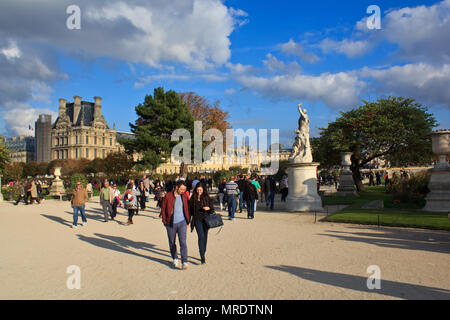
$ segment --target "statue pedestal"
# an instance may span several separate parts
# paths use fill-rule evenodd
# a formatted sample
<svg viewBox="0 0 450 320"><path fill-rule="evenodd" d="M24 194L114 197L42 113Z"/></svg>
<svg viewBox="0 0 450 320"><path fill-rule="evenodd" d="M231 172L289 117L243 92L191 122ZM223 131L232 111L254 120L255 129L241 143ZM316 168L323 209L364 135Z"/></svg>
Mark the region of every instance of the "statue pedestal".
<svg viewBox="0 0 450 320"><path fill-rule="evenodd" d="M450 212L450 167L448 164L439 166L431 170L431 175L430 182L428 186L431 192L427 196L425 200L427 201L426 205L423 210L429 212Z"/></svg>
<svg viewBox="0 0 450 320"><path fill-rule="evenodd" d="M292 212L308 212L321 211L323 210L321 198L317 191L317 168L321 163L292 163L288 165L288 172L289 194L287 198L287 211Z"/></svg>
<svg viewBox="0 0 450 320"><path fill-rule="evenodd" d="M50 191L50 196L59 196L61 200L63 194L65 194L65 190L64 186L63 181L59 178L61 174L60 172L61 168L56 166L54 176L55 174L55 178L52 182L51 188Z"/></svg>
<svg viewBox="0 0 450 320"><path fill-rule="evenodd" d="M337 194L337 196L341 196L343 197L348 196L352 196L359 197L356 187L353 180L352 172L350 171L343 171L341 174L339 183L340 182Z"/></svg>

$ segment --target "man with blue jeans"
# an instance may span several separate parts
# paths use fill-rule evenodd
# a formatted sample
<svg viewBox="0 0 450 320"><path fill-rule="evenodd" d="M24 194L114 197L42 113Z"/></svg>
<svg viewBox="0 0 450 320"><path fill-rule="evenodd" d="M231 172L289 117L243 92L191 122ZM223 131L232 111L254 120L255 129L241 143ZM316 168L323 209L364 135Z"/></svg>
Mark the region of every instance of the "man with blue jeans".
<svg viewBox="0 0 450 320"><path fill-rule="evenodd" d="M244 177L245 176L240 175L239 178L240 179L236 182L238 186L239 190L239 212L242 213L244 207L245 210L246 206L246 201L242 200L244 199L244 194L243 190L245 189L245 185L246 181Z"/></svg>
<svg viewBox="0 0 450 320"><path fill-rule="evenodd" d="M240 191L238 185L231 178L231 181L226 184L224 190L226 192L228 200L227 202L228 204L228 208L229 218L230 220L234 220L234 218L236 210L237 202L236 198L239 193L240 195Z"/></svg>
<svg viewBox="0 0 450 320"><path fill-rule="evenodd" d="M270 209L273 210L274 210L274 201L276 190L276 185L275 181L272 176L270 176L266 178L265 182L266 202L266 207L269 207L269 203L270 205Z"/></svg>
<svg viewBox="0 0 450 320"><path fill-rule="evenodd" d="M78 218L78 212L80 211L82 219L82 225L85 226L87 225L87 221L85 213L85 203L86 203L88 199L88 195L86 189L82 188L81 182L77 182L76 187L71 199L71 204L73 208L73 223L72 228L77 228Z"/></svg>
<svg viewBox="0 0 450 320"><path fill-rule="evenodd" d="M182 269L185 270L188 266L188 253L186 241L187 227L189 224L190 219L188 203L189 199L189 196L186 192L186 185L183 180L179 180L176 185L173 191L168 193L165 197L162 204L161 211L162 221L166 228L169 241L169 246L172 258L173 258L173 265L176 269L178 266L178 259L176 243L176 237L178 233L180 248L182 262Z"/></svg>

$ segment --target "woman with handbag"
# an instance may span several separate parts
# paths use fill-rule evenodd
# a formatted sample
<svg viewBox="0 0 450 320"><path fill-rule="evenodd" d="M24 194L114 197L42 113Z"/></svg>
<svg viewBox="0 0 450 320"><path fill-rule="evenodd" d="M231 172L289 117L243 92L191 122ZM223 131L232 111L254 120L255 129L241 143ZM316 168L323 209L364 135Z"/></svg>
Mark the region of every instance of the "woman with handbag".
<svg viewBox="0 0 450 320"><path fill-rule="evenodd" d="M205 218L209 215L214 213L214 209L212 199L209 197L206 186L202 183L198 183L194 189L191 199L189 201L189 211L191 219L190 223L191 225L191 233L195 227L198 237L198 242L201 260L202 265L206 263L205 256L207 244L208 233L209 229L205 222Z"/></svg>
<svg viewBox="0 0 450 320"><path fill-rule="evenodd" d="M130 183L127 185L127 189L124 194L124 201L125 207L128 211L128 220L127 225L129 225L133 224L133 220L132 219L138 209L138 203L137 199L140 194L138 190L133 189L133 185L134 184Z"/></svg>
<svg viewBox="0 0 450 320"><path fill-rule="evenodd" d="M139 205L141 210L145 211L146 205L146 193L148 190L145 186L144 181L140 181L139 186L137 189L139 191L140 195L138 198Z"/></svg>

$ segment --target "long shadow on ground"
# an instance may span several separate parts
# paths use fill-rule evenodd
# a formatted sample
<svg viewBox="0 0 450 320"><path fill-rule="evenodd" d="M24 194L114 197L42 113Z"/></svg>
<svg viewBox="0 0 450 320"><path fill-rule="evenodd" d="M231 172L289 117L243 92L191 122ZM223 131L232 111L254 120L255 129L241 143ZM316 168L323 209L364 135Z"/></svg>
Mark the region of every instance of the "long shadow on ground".
<svg viewBox="0 0 450 320"><path fill-rule="evenodd" d="M79 239L86 242L99 247L144 258L150 260L160 263L166 266L171 266L172 259L169 251L157 248L155 245L143 242L137 242L121 237L100 234L96 233L97 238L84 236L85 235L78 235ZM138 253L132 249L143 250L160 256L167 257L164 260L153 256L149 256ZM194 265L198 265L198 263L192 261L200 259L189 257L189 262Z"/></svg>
<svg viewBox="0 0 450 320"><path fill-rule="evenodd" d="M338 273L320 271L298 267L281 265L283 266L266 266L266 267L274 270L286 272L299 277L303 279L315 282L357 291L364 292L376 293L402 299L419 300L446 300L450 299L450 290L398 282L385 280L381 279L381 290L369 290L367 287L367 283L368 279L363 277Z"/></svg>
<svg viewBox="0 0 450 320"><path fill-rule="evenodd" d="M70 221L68 221L60 217L53 216L44 214L41 214L41 216L66 226L70 227L72 226L72 222Z"/></svg>
<svg viewBox="0 0 450 320"><path fill-rule="evenodd" d="M320 235L336 238L340 240L358 242L362 242L375 245L382 247L424 251L443 253L450 254L450 232L440 231L427 231L408 229L371 229L375 232L371 232L365 228L352 227L356 232L328 231Z"/></svg>

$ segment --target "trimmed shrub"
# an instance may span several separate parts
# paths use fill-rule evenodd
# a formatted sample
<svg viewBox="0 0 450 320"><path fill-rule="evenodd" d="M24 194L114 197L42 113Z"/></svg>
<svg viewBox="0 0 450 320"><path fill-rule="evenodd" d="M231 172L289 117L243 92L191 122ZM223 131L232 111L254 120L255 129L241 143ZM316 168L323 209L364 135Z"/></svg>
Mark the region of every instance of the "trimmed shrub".
<svg viewBox="0 0 450 320"><path fill-rule="evenodd" d="M76 184L77 182L81 182L82 186L85 188L86 188L87 182L85 175L80 173L76 173L72 175L70 179L70 186L71 190L74 190L76 188Z"/></svg>
<svg viewBox="0 0 450 320"><path fill-rule="evenodd" d="M412 175L408 178L397 178L393 180L391 184L388 188L388 192L392 193L394 202L400 202L404 203L411 202L417 203L421 202L430 191L428 187L431 175L428 171L423 171Z"/></svg>

